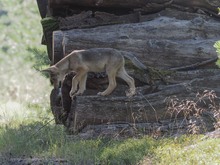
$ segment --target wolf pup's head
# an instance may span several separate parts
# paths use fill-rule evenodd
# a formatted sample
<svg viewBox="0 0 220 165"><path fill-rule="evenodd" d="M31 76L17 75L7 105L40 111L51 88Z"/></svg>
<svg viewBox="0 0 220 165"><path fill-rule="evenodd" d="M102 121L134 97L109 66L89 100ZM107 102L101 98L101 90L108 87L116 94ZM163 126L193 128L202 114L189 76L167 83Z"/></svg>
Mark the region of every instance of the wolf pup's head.
<svg viewBox="0 0 220 165"><path fill-rule="evenodd" d="M56 66L52 66L48 68L41 71L44 72L49 73L51 82L53 84L54 88L57 88L55 89L59 88L59 85L60 83L63 79L63 77L59 70Z"/></svg>

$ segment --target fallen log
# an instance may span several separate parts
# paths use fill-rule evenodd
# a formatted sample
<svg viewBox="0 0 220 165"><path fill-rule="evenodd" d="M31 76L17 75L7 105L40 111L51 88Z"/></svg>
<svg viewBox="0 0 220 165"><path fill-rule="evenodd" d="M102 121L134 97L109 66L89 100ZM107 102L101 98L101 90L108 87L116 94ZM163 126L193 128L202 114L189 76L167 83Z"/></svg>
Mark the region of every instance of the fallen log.
<svg viewBox="0 0 220 165"><path fill-rule="evenodd" d="M74 29L63 31L53 31L53 43L60 46L53 47L53 55L55 59L58 56L64 56L74 50L81 49L85 49L97 47L109 47L134 53L138 58L148 66L156 66L160 69L168 69L193 65L199 63L216 58L216 51L213 46L216 41L220 38L220 32L218 28L220 26L220 22L213 19L208 19L201 17L196 17L192 20L183 20L166 17L160 17L146 22L126 24L104 26L86 29ZM216 65L213 61L213 67Z"/></svg>
<svg viewBox="0 0 220 165"><path fill-rule="evenodd" d="M116 89L110 96L102 97L96 95L99 91L104 90L108 83L109 82L101 82L102 79L98 79L96 83L100 82L100 86L91 86L93 78L87 81L87 89L83 96L78 96L72 101L69 95L69 93L71 86L70 82L73 75L65 80L62 90L63 108L57 104L52 105L52 109L57 123L62 123L67 127L70 132L78 132L86 126L91 125L111 123L139 123L160 122L161 120L174 119L183 117L183 113L172 112L172 113L168 112L170 102L174 97L180 100L195 100L198 93L201 93L206 90L211 91L215 91L216 95L220 96L220 90L218 89L220 77L220 69L212 69L208 70L200 69L202 70L197 70L185 72L176 72L168 76L169 85L163 85L153 88L146 85L137 87L137 96L128 99L125 95L125 91L128 87L119 81ZM209 103L205 103L204 107L208 110ZM220 101L219 98L216 103Z"/></svg>
<svg viewBox="0 0 220 165"><path fill-rule="evenodd" d="M193 132L192 131L192 129L196 130L192 133L194 134L204 133L208 131L213 131L214 129L213 122L214 124L213 118L209 118L206 116L198 116L198 118L194 119L194 121L193 122L193 117L191 118L179 118L175 119L161 120L160 122L138 123L111 123L96 125L89 125L84 128L77 134L68 136L71 140L82 139L92 139L101 138L122 139L132 137L141 137L144 135L148 135L152 136L156 138L161 137L171 136L174 137L178 137L184 134L188 134ZM207 134L205 138L210 137L220 137L220 130L212 132L211 132ZM195 121L197 119L196 123L195 125Z"/></svg>
<svg viewBox="0 0 220 165"><path fill-rule="evenodd" d="M153 70L158 68L159 77L162 75L166 81L166 85L162 84L160 80L155 87L150 87L145 83L146 75L139 71L127 62L126 67L130 75L134 77L136 82L140 82L137 95L132 98L125 97L126 85L117 80L118 85L115 91L109 97L100 97L96 95L99 91L105 89L108 83L105 76L100 78L94 77L88 78L87 85L87 90L83 96L78 96L73 100L70 99L69 94L72 75L64 83L62 90L62 101L59 102L60 106L54 105L53 113L59 115L55 115L65 125L70 132L77 132L89 125L116 123L132 123L161 122L159 121L183 116L183 114L171 114L167 112L167 106L169 106L169 97L176 97L180 99L187 99L192 100L196 97L197 93L206 90L215 90L218 96L220 92L218 88L218 83L220 79L220 71L216 67L215 63L217 59L216 51L213 47L214 43L220 38L220 32L218 28L220 24L218 20L199 14L185 13L171 10L165 10L157 14L146 16L139 15L139 19L140 23L130 23L128 20L127 24L100 26L99 22L94 21L95 23L87 27L86 21L94 20L94 12L88 12L85 19L77 19L78 15L73 16L73 27L68 24L68 18L64 19L63 29L69 29L71 30L58 30L53 32L53 62L55 63L73 50L80 49L85 49L97 47L109 47L134 53L140 60ZM111 15L111 19L120 19L114 15ZM76 27L82 24L81 29L71 29Z"/></svg>
<svg viewBox="0 0 220 165"><path fill-rule="evenodd" d="M138 23L139 21L140 16L138 12L121 16L118 16L114 14L110 14L105 12L98 12L86 11L88 12L83 12L77 15L72 16L70 17L62 18L58 18L59 22L60 30L78 29L81 28L88 28L100 26L115 24Z"/></svg>
<svg viewBox="0 0 220 165"><path fill-rule="evenodd" d="M49 3L50 8L56 8L65 6L78 7L80 6L83 7L109 8L127 8L132 9L137 8L148 7L149 11L155 8L157 8L163 6L168 3L171 5L176 5L193 8L203 8L216 13L217 15L217 9L220 5L220 1L210 0L184 0L186 1L178 0L147 0L149 1L143 0L95 0L50 0Z"/></svg>
<svg viewBox="0 0 220 165"><path fill-rule="evenodd" d="M142 86L137 88L137 95L131 98L126 97L124 93L126 86L118 85L117 89L112 95L105 97L96 96L94 93L98 92L98 90L93 91L93 93L88 89L84 96L77 96L72 102L72 106L65 124L69 130L73 132L77 132L83 128L88 125L93 125L107 123L138 123L159 122L162 120L173 119L185 116L183 113L175 112L171 113L167 111L171 98L174 97L178 98L180 100L194 100L199 92L201 93L205 90L214 90L217 96L220 96L220 91L218 88L218 83L220 80L220 70L219 69L215 70L211 70L205 74L210 76L203 77L199 76L197 78L177 84L166 85L162 85L150 93L149 93L149 86ZM204 107L208 108L209 104L208 103L203 105ZM198 69L197 72L201 72ZM217 101L220 102L219 98Z"/></svg>
<svg viewBox="0 0 220 165"><path fill-rule="evenodd" d="M148 4L149 3L155 2L155 0L153 1L153 0L146 2L146 0L110 0L50 0L49 3L50 7L53 8L60 6L73 6L90 7L96 7L113 8L139 8ZM157 0L156 3L161 3L161 4L170 0Z"/></svg>
<svg viewBox="0 0 220 165"><path fill-rule="evenodd" d="M209 12L210 11L214 13L215 14L219 13L218 12L218 7L220 6L220 2L215 0L188 0L184 1L180 0L174 0L174 3L172 4L176 5L194 8L194 9L198 8L197 9L201 8L199 9L204 9L204 10Z"/></svg>
<svg viewBox="0 0 220 165"><path fill-rule="evenodd" d="M46 17L47 11L48 1L44 0L37 0L37 3L39 11L41 18L45 18Z"/></svg>

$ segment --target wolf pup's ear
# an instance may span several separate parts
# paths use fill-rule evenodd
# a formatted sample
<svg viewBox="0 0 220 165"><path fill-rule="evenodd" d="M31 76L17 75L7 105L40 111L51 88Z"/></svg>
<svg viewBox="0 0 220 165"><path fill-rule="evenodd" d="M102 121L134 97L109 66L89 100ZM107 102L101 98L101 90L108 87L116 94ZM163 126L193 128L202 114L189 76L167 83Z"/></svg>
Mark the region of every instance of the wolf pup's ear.
<svg viewBox="0 0 220 165"><path fill-rule="evenodd" d="M51 74L58 74L59 72L57 67L53 66L52 66L48 68L41 71L41 72L45 72Z"/></svg>

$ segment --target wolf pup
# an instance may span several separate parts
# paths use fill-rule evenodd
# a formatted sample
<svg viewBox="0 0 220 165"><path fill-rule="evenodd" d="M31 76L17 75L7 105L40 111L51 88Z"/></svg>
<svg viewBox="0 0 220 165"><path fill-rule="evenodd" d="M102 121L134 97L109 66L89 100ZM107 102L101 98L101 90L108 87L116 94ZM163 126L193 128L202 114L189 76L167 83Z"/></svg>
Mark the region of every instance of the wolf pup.
<svg viewBox="0 0 220 165"><path fill-rule="evenodd" d="M86 88L87 72L101 72L105 71L108 77L109 84L106 90L97 94L103 96L110 95L116 86L116 76L122 79L128 84L129 88L129 92L126 92L126 96L130 97L136 94L136 90L134 80L133 78L129 76L125 69L124 65L125 63L124 56L131 60L134 65L140 69L147 70L147 67L143 64L132 54L124 51L120 51L115 49L109 48L91 48L93 49L81 50L76 50L72 52L54 65L43 71L49 72L54 77L56 77L54 81L54 87L58 87L60 81L62 81L67 73L72 72L72 71L76 73L72 80L72 87L70 93L70 97L74 97L77 95L83 94ZM79 88L77 92L78 85Z"/></svg>

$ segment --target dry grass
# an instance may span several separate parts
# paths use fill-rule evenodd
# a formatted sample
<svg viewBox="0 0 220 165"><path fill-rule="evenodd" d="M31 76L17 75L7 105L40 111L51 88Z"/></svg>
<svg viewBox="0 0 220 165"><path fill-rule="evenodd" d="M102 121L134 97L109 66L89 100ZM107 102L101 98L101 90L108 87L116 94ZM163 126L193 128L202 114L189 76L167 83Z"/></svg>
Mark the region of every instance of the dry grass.
<svg viewBox="0 0 220 165"><path fill-rule="evenodd" d="M217 103L217 99L219 99L214 91L210 91L206 90L201 93L198 93L196 97L192 100L186 99L181 100L175 97L169 98L168 104L167 107L168 113L175 118L177 118L180 114L184 116L183 122L189 123L188 124L187 132L193 134L205 133L206 132L214 129L214 127L218 127L220 119L219 115L220 111L220 107Z"/></svg>

